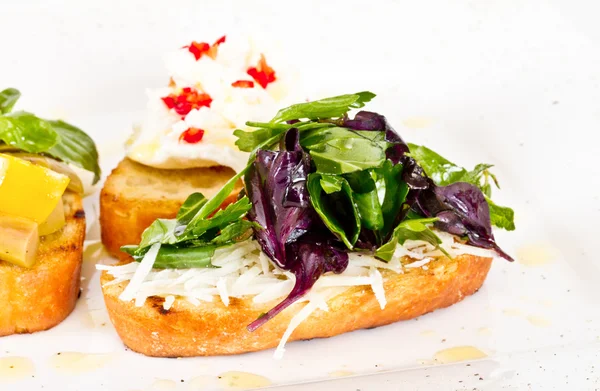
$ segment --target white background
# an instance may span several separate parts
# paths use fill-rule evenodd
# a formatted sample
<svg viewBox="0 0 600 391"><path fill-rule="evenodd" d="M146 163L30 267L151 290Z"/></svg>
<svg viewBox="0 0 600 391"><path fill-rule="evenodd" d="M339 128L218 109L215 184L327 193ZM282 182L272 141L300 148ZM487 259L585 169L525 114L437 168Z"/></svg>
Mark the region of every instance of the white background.
<svg viewBox="0 0 600 391"><path fill-rule="evenodd" d="M304 76L306 87L316 96L370 89L379 95L371 108L382 111L406 140L424 143L466 167L482 161L492 163L504 189L494 198L516 208L518 229L513 233L498 232L498 240L511 254L526 245L544 246L554 255L552 263L534 269L497 260L482 291L462 303L416 320L326 340L291 344L283 361L272 361L270 352L239 356L185 360L149 359L124 351L111 326L97 326L105 316L91 257L84 264L85 292L73 317L51 332L0 339L0 355L26 355L35 360L37 377L20 384L0 385L0 389L100 389L156 389L159 379L177 380L174 390L192 389L184 381L198 375L212 376L234 368L264 375L277 384L330 379L329 373L342 370L365 376L384 369L387 373L294 389L380 390L384 389L565 389L592 390L600 388L600 316L597 302L600 295L600 268L596 248L600 210L599 132L600 128L600 31L595 2L543 1L320 1L276 2L254 1L143 1L34 1L3 2L0 9L0 87L17 86L24 96L20 106L42 115L62 117L84 128L98 140L106 173L122 155L120 145L145 107L145 88L164 85L167 81L161 54L194 40L211 40L227 32L242 30L276 40ZM48 358L57 351L113 354L116 358L101 370L75 376L56 374L48 365ZM431 367L417 363L441 349L459 345L475 345L490 356L478 363ZM537 328L522 318L503 314L509 308L550 319L550 328ZM417 129L409 125L417 118L429 126ZM490 327L491 337L476 333L480 327ZM98 227L90 220L92 240Z"/></svg>

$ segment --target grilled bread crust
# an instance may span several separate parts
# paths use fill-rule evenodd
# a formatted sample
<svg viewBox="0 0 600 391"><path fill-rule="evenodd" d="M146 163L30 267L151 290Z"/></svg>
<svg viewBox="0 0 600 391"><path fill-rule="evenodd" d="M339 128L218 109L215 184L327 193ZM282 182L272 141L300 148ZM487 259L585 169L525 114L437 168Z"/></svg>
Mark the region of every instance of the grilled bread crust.
<svg viewBox="0 0 600 391"><path fill-rule="evenodd" d="M22 333L30 333L51 328L63 321L73 310L80 291L80 278L85 230L85 217L80 196L73 193L68 192L62 197L65 209L66 225L61 231L41 238L35 265L29 269L0 260L0 322L0 336Z"/></svg>
<svg viewBox="0 0 600 391"><path fill-rule="evenodd" d="M290 321L306 304L298 303L292 305L253 333L249 332L245 327L279 302L254 304L251 297L230 300L229 306L225 306L216 295L212 301L195 306L183 299L177 299L168 311L163 308L164 298L151 297L139 308L133 302L120 301L119 297L128 282L104 286L113 277L104 272L101 278L104 297L110 318L117 332L125 344L133 350L148 356L171 357L226 355L257 351L277 346ZM476 292L482 285L489 271L492 259L467 255L451 258L442 257L429 262L427 271L421 268L407 268L404 274L397 274L388 270L382 270L387 303L383 311L369 286L352 287L327 301L329 311L317 310L292 333L290 341L330 337L355 330L380 326L417 317L435 310L449 306Z"/></svg>

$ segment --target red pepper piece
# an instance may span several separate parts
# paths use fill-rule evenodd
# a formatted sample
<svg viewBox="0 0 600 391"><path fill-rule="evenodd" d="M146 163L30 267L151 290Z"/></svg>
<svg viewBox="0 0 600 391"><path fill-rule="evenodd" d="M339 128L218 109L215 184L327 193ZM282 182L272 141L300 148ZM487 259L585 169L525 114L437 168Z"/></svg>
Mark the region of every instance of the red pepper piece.
<svg viewBox="0 0 600 391"><path fill-rule="evenodd" d="M181 142L185 142L190 144L194 144L200 142L202 139L204 135L205 131L202 129L191 127L190 127L180 135L179 140Z"/></svg>
<svg viewBox="0 0 600 391"><path fill-rule="evenodd" d="M265 57L261 53L261 57L256 67L252 67L247 70L248 74L253 77L254 80L264 88L267 88L268 84L274 82L276 79L275 71L267 63Z"/></svg>
<svg viewBox="0 0 600 391"><path fill-rule="evenodd" d="M234 87L241 88L252 88L254 87L254 83L253 81L245 80L239 80L232 83L233 88Z"/></svg>
<svg viewBox="0 0 600 391"><path fill-rule="evenodd" d="M198 93L198 91L190 87L182 88L180 95L170 94L169 96L161 98L165 104L170 109L174 109L175 112L182 116L186 116L192 109L198 109L201 107L210 107L212 100L209 94L203 93Z"/></svg>

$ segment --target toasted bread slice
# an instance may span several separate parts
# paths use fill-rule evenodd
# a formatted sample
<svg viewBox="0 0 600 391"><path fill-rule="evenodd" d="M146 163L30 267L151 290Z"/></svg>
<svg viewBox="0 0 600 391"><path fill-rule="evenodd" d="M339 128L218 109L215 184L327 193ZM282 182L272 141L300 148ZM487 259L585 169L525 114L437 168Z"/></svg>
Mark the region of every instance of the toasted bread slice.
<svg viewBox="0 0 600 391"><path fill-rule="evenodd" d="M104 272L101 278L105 302L111 320L124 343L133 350L149 356L170 357L221 355L245 353L276 347L292 319L306 304L298 303L292 305L253 333L249 332L245 327L279 302L254 304L251 297L231 301L226 307L217 296L212 302L195 306L185 300L177 299L169 310L164 310L162 297L150 297L142 307L136 307L134 301L126 302L120 300L119 296L126 286L127 282L107 286L103 285L112 280L112 276ZM317 310L292 333L290 341L329 337L359 329L375 327L413 318L451 305L476 292L484 282L491 265L491 258L462 255L453 259L439 258L428 263L428 270L417 268L406 269L404 274L397 274L388 270L382 270L387 304L382 311L370 287L352 287L327 302L330 311Z"/></svg>
<svg viewBox="0 0 600 391"><path fill-rule="evenodd" d="M114 169L107 179L100 196L100 217L102 240L110 254L122 260L126 260L130 257L119 250L122 245L138 244L142 233L156 218L174 218L186 198L193 192L201 192L207 197L214 195L235 173L229 168L223 167L200 168L173 170L157 169L140 164L126 158ZM225 203L233 201L241 188L240 184Z"/></svg>
<svg viewBox="0 0 600 391"><path fill-rule="evenodd" d="M41 238L35 265L30 269L20 267L0 260L0 330L0 336L21 333L29 333L49 329L64 320L73 310L80 291L80 278L85 230L85 217L80 196L69 192L62 196L65 210L66 226L60 231Z"/></svg>

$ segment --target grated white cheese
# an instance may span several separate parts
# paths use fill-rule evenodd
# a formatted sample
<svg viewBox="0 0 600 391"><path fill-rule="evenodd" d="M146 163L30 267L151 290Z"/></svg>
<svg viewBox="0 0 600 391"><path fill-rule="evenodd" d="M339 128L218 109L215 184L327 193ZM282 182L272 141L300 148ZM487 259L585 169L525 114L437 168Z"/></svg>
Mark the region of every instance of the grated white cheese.
<svg viewBox="0 0 600 391"><path fill-rule="evenodd" d="M167 311L171 308L175 301L175 297L173 295L169 295L165 297L165 300L163 304L163 309Z"/></svg>
<svg viewBox="0 0 600 391"><path fill-rule="evenodd" d="M176 269L152 270L160 244L154 244L140 263L134 262L120 266L96 265L97 269L106 271L115 278L105 285L111 285L129 281L127 286L120 296L121 300L128 301L135 299L136 305L142 306L149 296L165 296L164 309L170 309L177 297L197 306L205 302L212 302L217 295L224 305L228 306L231 298L252 297L253 302L257 304L266 303L281 299L290 293L295 283L295 277L291 272L282 270L274 265L262 251L257 241L245 241L216 251L211 262L217 268ZM405 268L425 267L432 259L443 254L433 246L428 243L420 241L406 241L404 245L397 248L391 261L386 263L371 256L357 253L349 253L349 265L342 274L327 273L319 278L309 293L297 302L309 302L292 319L281 340L274 356L279 357L283 354L285 344L295 329L317 309L327 310L327 300L353 286L370 286L381 308L384 309L387 303L381 269L386 269L396 273L403 273ZM489 257L496 256L493 251L473 247L456 242L454 236L443 232L436 232L442 241L441 246L452 256L467 254ZM403 266L401 260L406 256L413 258L413 262Z"/></svg>
<svg viewBox="0 0 600 391"><path fill-rule="evenodd" d="M119 297L120 300L129 301L133 299L141 287L145 279L151 272L160 248L160 243L157 243L151 246L151 247L139 264L129 283Z"/></svg>
<svg viewBox="0 0 600 391"><path fill-rule="evenodd" d="M371 267L369 273L370 278L372 283L370 284L375 296L379 303L382 310L384 309L387 303L383 282L383 278L380 272L375 267Z"/></svg>
<svg viewBox="0 0 600 391"><path fill-rule="evenodd" d="M424 258L424 259L413 262L409 264L404 265L405 268L417 268L425 265L428 263L433 259L431 258Z"/></svg>

